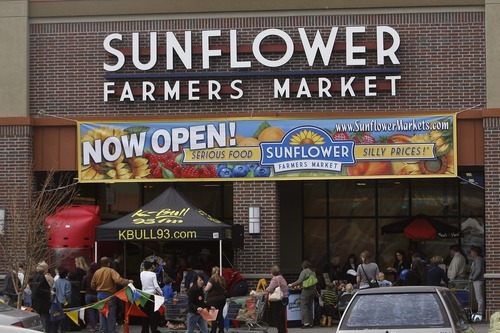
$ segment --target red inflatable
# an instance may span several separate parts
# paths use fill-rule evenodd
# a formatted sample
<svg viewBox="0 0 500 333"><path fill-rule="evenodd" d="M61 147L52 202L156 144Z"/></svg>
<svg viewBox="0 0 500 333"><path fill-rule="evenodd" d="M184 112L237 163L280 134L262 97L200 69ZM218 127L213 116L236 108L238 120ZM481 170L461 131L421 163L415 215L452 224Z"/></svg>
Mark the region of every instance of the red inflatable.
<svg viewBox="0 0 500 333"><path fill-rule="evenodd" d="M51 249L60 248L93 248L95 241L95 227L101 224L99 214L100 210L99 206L89 205L69 205L71 206L58 207L56 213L46 218L46 225L48 232L48 244Z"/></svg>

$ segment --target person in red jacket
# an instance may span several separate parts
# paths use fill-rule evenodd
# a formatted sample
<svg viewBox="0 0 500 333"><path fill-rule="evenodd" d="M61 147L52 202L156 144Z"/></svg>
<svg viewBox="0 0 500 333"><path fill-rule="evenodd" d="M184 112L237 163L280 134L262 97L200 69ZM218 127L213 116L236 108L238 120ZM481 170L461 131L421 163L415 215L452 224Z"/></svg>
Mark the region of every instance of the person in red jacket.
<svg viewBox="0 0 500 333"><path fill-rule="evenodd" d="M240 274L233 268L222 268L222 275L226 282L229 295L231 297L243 296L248 295L249 289L248 283L244 277Z"/></svg>

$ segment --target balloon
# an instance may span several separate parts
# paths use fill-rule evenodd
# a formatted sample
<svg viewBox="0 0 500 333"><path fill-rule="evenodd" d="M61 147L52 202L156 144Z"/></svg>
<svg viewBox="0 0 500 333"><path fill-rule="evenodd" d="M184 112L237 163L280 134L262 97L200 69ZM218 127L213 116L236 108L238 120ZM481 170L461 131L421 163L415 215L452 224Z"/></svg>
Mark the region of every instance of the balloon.
<svg viewBox="0 0 500 333"><path fill-rule="evenodd" d="M406 280L406 276L409 271L409 269L403 269L400 274L399 277L400 280L404 281Z"/></svg>

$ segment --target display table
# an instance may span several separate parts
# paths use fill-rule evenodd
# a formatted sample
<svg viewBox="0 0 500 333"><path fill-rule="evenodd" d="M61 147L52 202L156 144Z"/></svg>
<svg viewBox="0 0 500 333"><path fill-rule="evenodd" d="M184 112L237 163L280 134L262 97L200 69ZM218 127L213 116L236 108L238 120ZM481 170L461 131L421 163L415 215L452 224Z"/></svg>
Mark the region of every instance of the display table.
<svg viewBox="0 0 500 333"><path fill-rule="evenodd" d="M301 289L289 289L289 303L287 307L287 315L288 327L299 327L302 325L301 321L302 317L300 303ZM316 305L314 301L313 307L314 309ZM313 320L315 315L313 310Z"/></svg>

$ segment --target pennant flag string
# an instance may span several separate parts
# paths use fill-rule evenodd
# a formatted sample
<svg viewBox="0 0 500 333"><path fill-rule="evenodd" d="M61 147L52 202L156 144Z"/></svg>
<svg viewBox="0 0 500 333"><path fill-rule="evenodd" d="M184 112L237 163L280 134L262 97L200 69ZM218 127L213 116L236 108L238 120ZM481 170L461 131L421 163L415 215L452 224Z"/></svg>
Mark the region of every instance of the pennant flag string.
<svg viewBox="0 0 500 333"><path fill-rule="evenodd" d="M131 284L128 285L114 294L106 298L84 306L63 309L66 315L76 324L78 324L78 318L84 320L84 316L85 310L91 308L96 309L103 313L107 316L107 306L109 301L114 297L116 297L125 302L128 302L132 304L130 308L130 314L142 316L144 313L135 307L138 305L144 306L149 301L155 303L154 311L158 311L164 302L164 297L156 295L137 289ZM154 299L150 298L154 295Z"/></svg>

